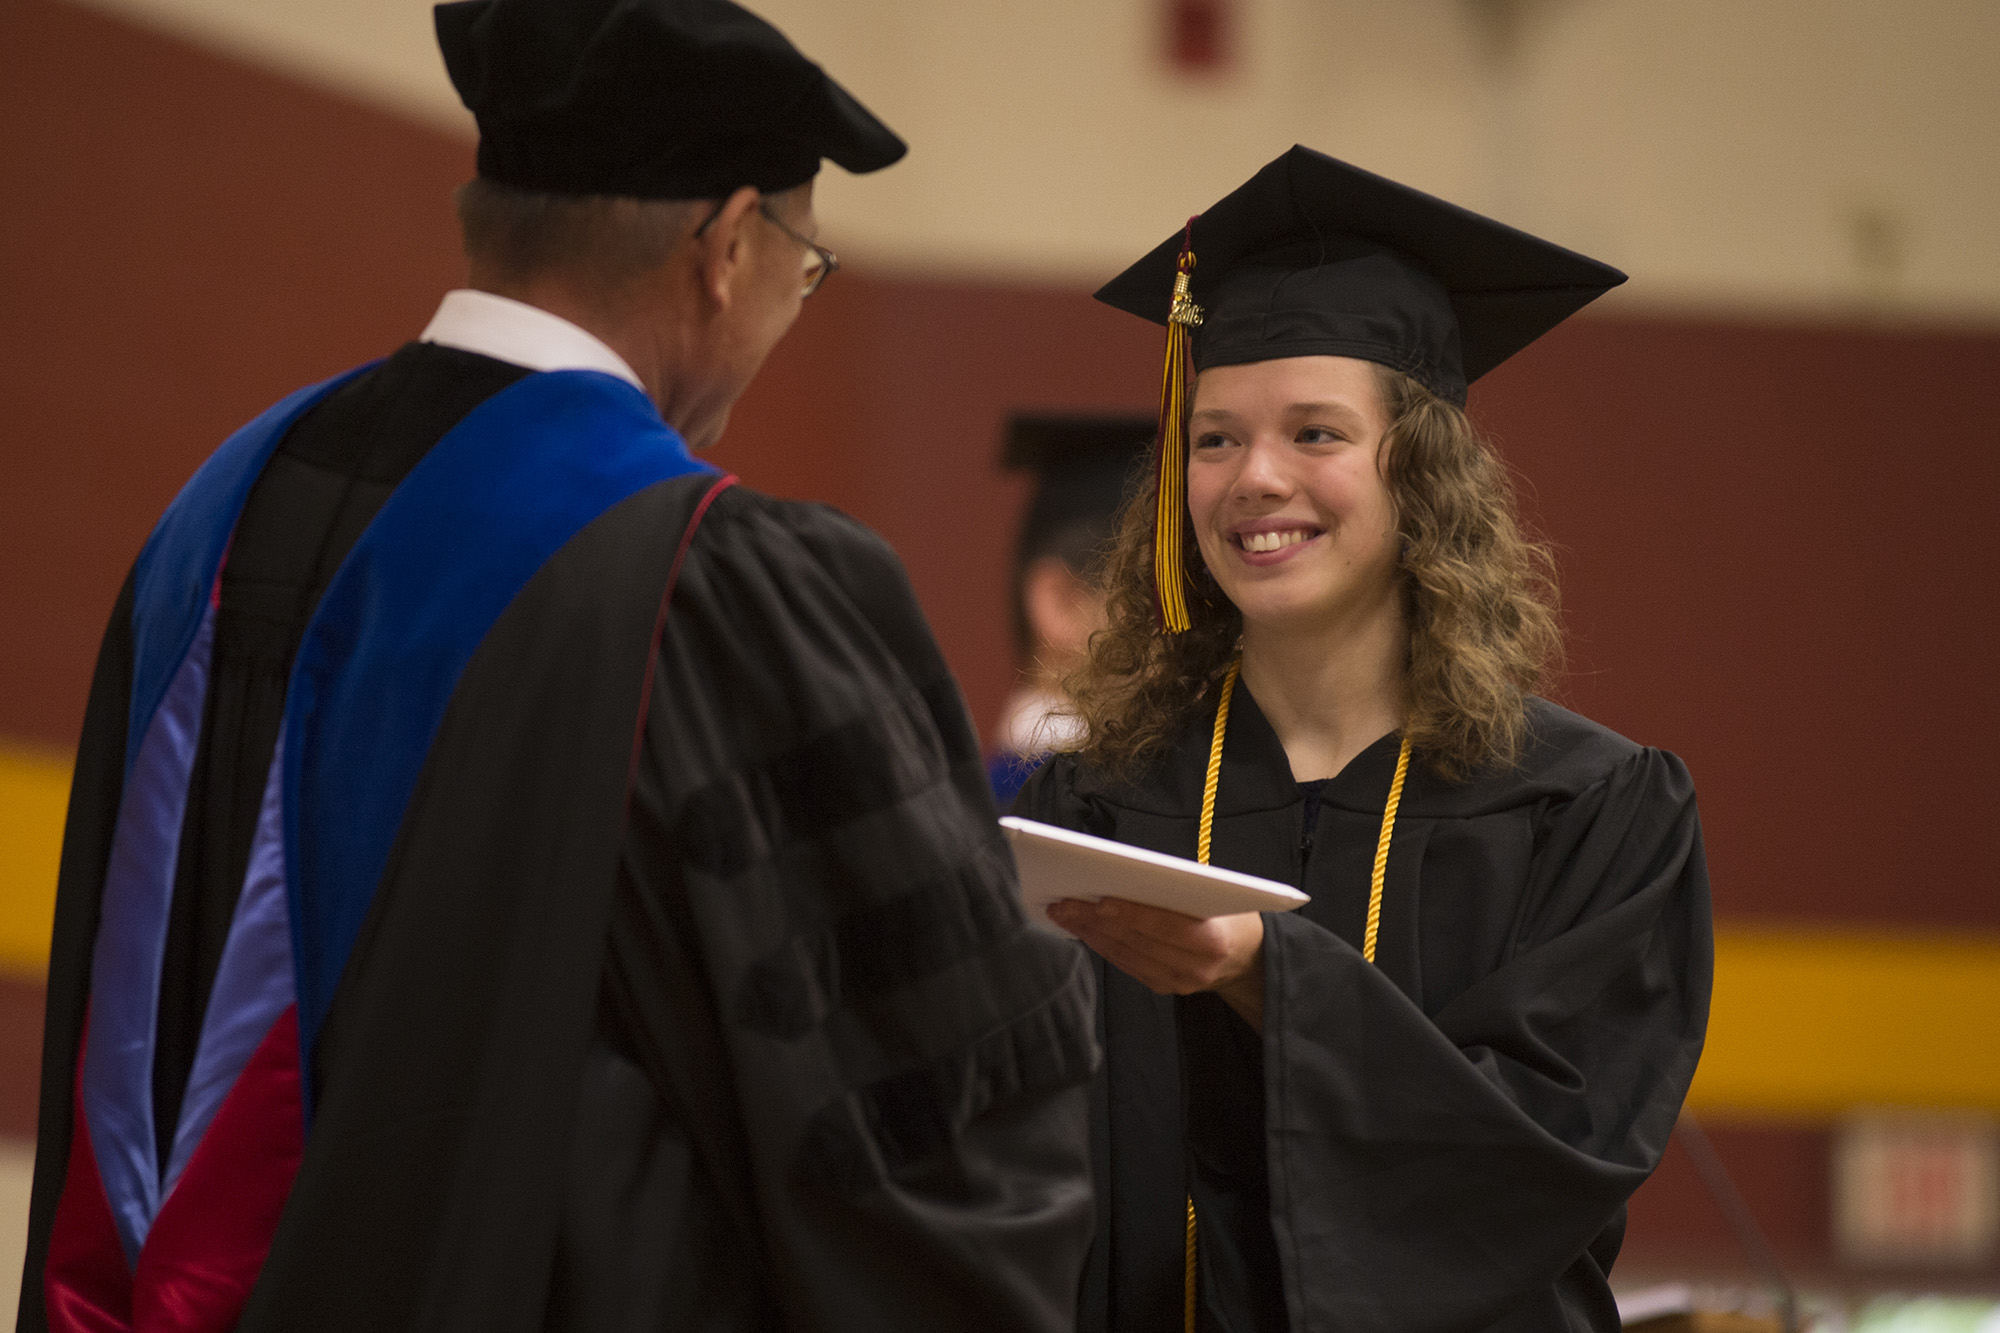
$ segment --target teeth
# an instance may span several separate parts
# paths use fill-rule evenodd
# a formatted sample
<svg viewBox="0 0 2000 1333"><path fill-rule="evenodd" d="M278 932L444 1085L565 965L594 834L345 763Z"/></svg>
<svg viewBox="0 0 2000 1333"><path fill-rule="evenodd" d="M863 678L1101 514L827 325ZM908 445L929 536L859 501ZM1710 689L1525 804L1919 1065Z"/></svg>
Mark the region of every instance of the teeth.
<svg viewBox="0 0 2000 1333"><path fill-rule="evenodd" d="M1246 551L1258 553L1272 552L1308 539L1308 533L1300 528L1274 532L1246 534L1242 537L1242 545Z"/></svg>

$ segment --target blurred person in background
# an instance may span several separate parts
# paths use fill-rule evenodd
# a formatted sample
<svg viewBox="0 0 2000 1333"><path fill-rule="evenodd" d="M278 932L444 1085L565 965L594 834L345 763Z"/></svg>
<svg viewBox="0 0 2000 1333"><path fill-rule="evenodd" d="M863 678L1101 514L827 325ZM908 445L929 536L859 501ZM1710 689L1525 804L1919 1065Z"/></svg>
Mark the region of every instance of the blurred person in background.
<svg viewBox="0 0 2000 1333"><path fill-rule="evenodd" d="M1701 1051L1712 967L1708 886L1693 789L1684 765L1533 695L1559 643L1547 557L1520 532L1504 470L1462 412L1468 384L1620 280L1617 270L1304 148L1293 148L1098 293L1101 300L1169 326L1169 362L1156 473L1127 509L1107 572L1111 621L1069 684L1085 733L1030 779L1014 809L1022 816L1299 886L1311 899L1297 911L1198 919L1115 899L1057 904L1050 914L1096 953L1105 1059L1092 1106L1099 1231L1081 1291L1083 1330L1616 1330L1620 1322L1606 1279L1622 1241L1625 1201L1659 1161Z"/></svg>
<svg viewBox="0 0 2000 1333"><path fill-rule="evenodd" d="M759 496L695 458L835 260L816 242L811 185L824 157L863 173L901 158L903 142L772 28L727 0L467 0L435 12L449 74L480 123L479 175L459 196L473 289L449 293L417 343L282 401L219 448L159 521L113 609L90 698L64 850L51 963L38 1148L23 1330L1040 1329L1069 1328L1090 1215L1084 1120L1092 1047L1088 969L1068 946L1025 927L966 711L892 552L835 512Z"/></svg>
<svg viewBox="0 0 2000 1333"><path fill-rule="evenodd" d="M1013 574L1014 629L1019 676L1006 702L988 768L998 805L1005 810L1036 765L1076 736L1077 718L1066 712L1059 682L1082 663L1089 636L1106 625L1107 613L1100 577L1126 487L1143 466L1143 456L1153 439L1157 422L1147 417L1019 414L1008 420L1002 468L1031 472L1035 486L1017 538Z"/></svg>

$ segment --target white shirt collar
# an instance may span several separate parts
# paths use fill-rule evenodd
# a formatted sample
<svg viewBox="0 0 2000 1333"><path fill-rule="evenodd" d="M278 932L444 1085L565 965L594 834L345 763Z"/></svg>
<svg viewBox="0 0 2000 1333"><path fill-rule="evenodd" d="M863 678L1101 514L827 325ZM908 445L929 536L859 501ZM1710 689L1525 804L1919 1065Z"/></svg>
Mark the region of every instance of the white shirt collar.
<svg viewBox="0 0 2000 1333"><path fill-rule="evenodd" d="M644 386L634 371L615 351L588 331L550 312L506 297L471 289L459 289L448 292L418 340L480 354L538 371L574 369L596 370L623 379L644 392Z"/></svg>

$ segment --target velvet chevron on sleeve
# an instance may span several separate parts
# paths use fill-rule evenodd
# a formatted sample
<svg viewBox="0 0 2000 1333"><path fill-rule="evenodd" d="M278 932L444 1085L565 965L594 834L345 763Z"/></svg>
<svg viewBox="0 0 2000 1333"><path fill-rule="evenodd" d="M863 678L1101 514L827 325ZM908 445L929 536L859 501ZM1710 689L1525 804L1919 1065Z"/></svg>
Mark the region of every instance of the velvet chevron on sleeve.
<svg viewBox="0 0 2000 1333"><path fill-rule="evenodd" d="M1084 1118L1093 1051L1088 970L1075 947L1029 927L1018 904L969 719L894 556L871 534L833 512L735 492L709 514L679 580L658 662L625 862L626 907L673 930L673 902L685 900L689 951L700 958L746 1160L741 1182L772 1279L770 1295L788 1328L1067 1329L1091 1215ZM671 1008L638 1003L633 1017L660 1042L680 1016Z"/></svg>

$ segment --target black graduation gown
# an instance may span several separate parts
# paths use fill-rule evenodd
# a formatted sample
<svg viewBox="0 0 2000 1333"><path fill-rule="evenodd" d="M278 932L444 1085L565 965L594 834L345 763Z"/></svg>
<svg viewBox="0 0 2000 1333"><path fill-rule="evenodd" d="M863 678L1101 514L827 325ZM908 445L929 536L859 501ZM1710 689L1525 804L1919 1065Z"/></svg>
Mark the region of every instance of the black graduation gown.
<svg viewBox="0 0 2000 1333"><path fill-rule="evenodd" d="M1088 968L1023 924L970 722L896 558L876 536L832 511L729 488L714 497L685 552L678 546L714 480L694 475L643 489L584 528L536 573L487 634L458 682L322 1031L312 1072L319 1094L304 1157L241 1330L1067 1328L1090 1219L1084 1089L1093 1061ZM106 630L78 758L52 944L37 1165L20 1327L46 1328L40 1276L69 1151L75 1070L109 843L118 810L132 665L130 582ZM351 447L318 429L320 481L246 509L237 541L256 520L309 599L325 588L325 568L429 443L518 372L447 348L409 348L337 395ZM212 971L213 886L240 877L228 796L269 757L269 654L233 677L218 668L187 825L214 844L181 863L168 983L193 996L163 1007L162 1027L195 1018ZM290 438L258 484L303 464Z"/></svg>
<svg viewBox="0 0 2000 1333"><path fill-rule="evenodd" d="M1375 966L1360 957L1371 869L1400 740L1385 736L1324 785L1315 830L1302 838L1302 796L1276 734L1241 686L1227 727L1213 834L1212 863L1298 885L1312 901L1293 914L1265 914L1265 1030L1260 1038L1216 996L1159 997L1097 958L1105 1063L1093 1092L1093 1158L1099 1194L1099 1226L1083 1287L1080 1329L1134 1332L1179 1326L1186 1194L1199 1211L1202 1327L1235 1330L1615 1330L1620 1324L1605 1280L1622 1238L1625 1200L1658 1162L1696 1064L1705 1030L1712 963L1708 887L1692 786L1682 763L1539 699L1531 703L1532 740L1515 770L1450 785L1413 763L1392 837ZM1213 715L1211 707L1141 782L1110 785L1063 755L1039 771L1015 805L1016 814L1176 855L1193 856Z"/></svg>

